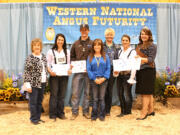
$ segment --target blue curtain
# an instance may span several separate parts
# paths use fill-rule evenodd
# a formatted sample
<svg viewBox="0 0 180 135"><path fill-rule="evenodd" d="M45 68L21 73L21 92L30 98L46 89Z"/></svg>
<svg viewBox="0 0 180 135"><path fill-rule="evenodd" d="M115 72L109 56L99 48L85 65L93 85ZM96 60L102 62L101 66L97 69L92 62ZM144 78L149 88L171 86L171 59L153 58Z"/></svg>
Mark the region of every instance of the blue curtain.
<svg viewBox="0 0 180 135"><path fill-rule="evenodd" d="M0 31L1 29L0 38L0 70L2 69L10 74L15 73L23 72L25 58L31 53L30 47L31 41L33 38L37 37L42 39L43 27L43 11L42 4L38 3L16 4L0 4ZM156 60L156 66L158 70L165 69L166 66L170 66L171 68L175 68L180 62L180 24L179 26L180 18L180 4L157 4L157 34L158 40L157 46L158 50ZM69 105L71 94L71 85L72 75L69 79L68 89L67 90L65 102L66 105ZM116 92L116 88L114 88L113 95L113 104L119 104ZM51 45L44 45L43 51L46 55L48 49L51 48ZM134 89L133 94L134 96Z"/></svg>

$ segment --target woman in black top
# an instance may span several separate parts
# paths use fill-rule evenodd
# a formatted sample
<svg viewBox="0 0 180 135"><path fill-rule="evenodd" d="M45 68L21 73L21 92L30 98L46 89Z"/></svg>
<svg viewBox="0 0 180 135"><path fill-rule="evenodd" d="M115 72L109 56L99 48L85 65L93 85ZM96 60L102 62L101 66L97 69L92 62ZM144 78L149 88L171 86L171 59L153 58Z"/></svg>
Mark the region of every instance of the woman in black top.
<svg viewBox="0 0 180 135"><path fill-rule="evenodd" d="M153 102L153 97L155 81L156 73L154 60L156 56L157 48L155 44L153 44L153 39L151 30L146 27L145 27L141 30L139 38L139 43L136 49L137 54L136 58L137 57L141 58L141 66L139 71L137 71L136 78L137 82L136 87L136 94L141 94L142 98L142 107L141 116L136 120L143 120L147 118L147 116L153 115L153 116L155 115L154 111Z"/></svg>

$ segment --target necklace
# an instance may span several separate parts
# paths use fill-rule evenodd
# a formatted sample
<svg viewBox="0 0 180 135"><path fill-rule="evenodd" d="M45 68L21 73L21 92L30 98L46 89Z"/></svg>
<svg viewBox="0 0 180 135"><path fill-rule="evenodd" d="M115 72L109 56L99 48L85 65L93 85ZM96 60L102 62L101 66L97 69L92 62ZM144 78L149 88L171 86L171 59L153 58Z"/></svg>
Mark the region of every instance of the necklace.
<svg viewBox="0 0 180 135"><path fill-rule="evenodd" d="M97 63L97 67L99 67L101 57L97 57L95 56L96 61Z"/></svg>

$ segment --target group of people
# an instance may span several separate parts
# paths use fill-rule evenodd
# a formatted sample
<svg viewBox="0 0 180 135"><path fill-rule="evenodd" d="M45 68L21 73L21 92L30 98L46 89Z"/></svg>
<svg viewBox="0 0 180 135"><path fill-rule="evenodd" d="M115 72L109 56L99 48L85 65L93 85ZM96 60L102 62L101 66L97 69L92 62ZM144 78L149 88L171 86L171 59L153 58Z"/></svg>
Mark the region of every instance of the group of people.
<svg viewBox="0 0 180 135"><path fill-rule="evenodd" d="M27 57L24 70L24 85L25 83L29 94L30 118L31 122L35 125L45 121L40 119L42 106L43 94L46 85L48 81L47 77L49 72L50 93L49 110L49 118L56 121L56 118L67 119L64 112L64 100L68 82L68 76L58 76L52 69L53 64L69 64L73 61L86 60L86 72L80 73L75 73L72 80L72 98L71 96L72 113L71 120L75 120L79 114L79 106L82 90L84 90L82 109L83 111L83 116L94 121L98 118L102 121L104 121L106 116L110 116L112 101L113 86L116 78L117 78L117 93L120 101L121 113L116 117L122 117L131 114L132 104L133 101L131 89L136 77L136 94L142 94L142 109L140 117L136 120L143 120L147 118L147 116L155 115L153 104L153 97L155 78L156 73L154 60L156 55L156 46L153 42L151 30L145 27L140 31L139 42L136 49L131 48L130 43L130 36L126 35L126 34L121 37L122 46L116 45L113 41L115 34L115 30L111 28L105 29L105 43L100 39L91 40L89 36L90 30L88 24L80 24L80 31L81 35L79 39L73 43L71 50L68 50L66 46L66 37L62 34L57 34L55 40L54 46L48 51L46 57L42 52L42 41L37 38L32 40L31 45L32 54ZM118 59L127 60L131 58L141 58L141 63L140 70L136 71L136 70L121 71L121 72L113 70L113 60ZM89 107L89 102L91 97L92 99L92 111L90 116ZM73 66L69 66L68 75L71 75Z"/></svg>

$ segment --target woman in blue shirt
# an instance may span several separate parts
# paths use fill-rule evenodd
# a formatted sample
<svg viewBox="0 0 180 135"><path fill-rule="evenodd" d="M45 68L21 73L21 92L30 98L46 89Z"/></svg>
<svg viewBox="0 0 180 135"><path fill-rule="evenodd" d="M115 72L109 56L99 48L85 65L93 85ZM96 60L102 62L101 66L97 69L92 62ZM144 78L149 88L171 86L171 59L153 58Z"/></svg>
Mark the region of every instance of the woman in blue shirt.
<svg viewBox="0 0 180 135"><path fill-rule="evenodd" d="M104 121L105 119L105 100L104 102L105 93L107 85L107 79L109 79L110 75L110 60L108 56L108 55L105 54L103 47L103 43L101 39L95 39L92 46L91 52L88 58L87 63L87 69L88 75L91 81L92 90L93 94L93 104L91 116L91 120L96 120L98 116L101 121ZM99 104L100 108L98 110L98 106Z"/></svg>

